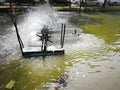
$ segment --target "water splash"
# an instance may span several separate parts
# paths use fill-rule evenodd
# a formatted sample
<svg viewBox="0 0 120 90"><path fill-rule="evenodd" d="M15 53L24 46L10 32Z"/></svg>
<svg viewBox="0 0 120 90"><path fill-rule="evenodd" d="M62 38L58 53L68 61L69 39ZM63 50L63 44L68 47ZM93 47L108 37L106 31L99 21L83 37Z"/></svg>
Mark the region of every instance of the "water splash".
<svg viewBox="0 0 120 90"><path fill-rule="evenodd" d="M43 26L46 25L49 27L53 26L53 25L55 22L55 16L54 11L50 8L52 7L46 6L40 6L39 8L33 11L34 10L30 10L29 13L27 13L21 23L18 24L20 32L21 38L22 36L23 41L25 44L29 42L27 41L33 40L31 41L36 41L38 39L36 35L37 32L40 32Z"/></svg>

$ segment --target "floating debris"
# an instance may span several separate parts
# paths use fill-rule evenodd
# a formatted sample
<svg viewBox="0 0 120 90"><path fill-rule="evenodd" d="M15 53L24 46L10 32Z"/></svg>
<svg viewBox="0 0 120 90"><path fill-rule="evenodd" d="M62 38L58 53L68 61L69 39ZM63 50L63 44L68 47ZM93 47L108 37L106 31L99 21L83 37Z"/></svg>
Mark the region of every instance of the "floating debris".
<svg viewBox="0 0 120 90"><path fill-rule="evenodd" d="M53 88L57 90L61 88L63 88L67 85L68 81L68 75L67 74L63 74L63 75L57 78L52 79L52 82L54 83L51 83L52 87Z"/></svg>
<svg viewBox="0 0 120 90"><path fill-rule="evenodd" d="M4 87L7 89L12 89L14 86L16 82L15 80L10 80L6 86Z"/></svg>

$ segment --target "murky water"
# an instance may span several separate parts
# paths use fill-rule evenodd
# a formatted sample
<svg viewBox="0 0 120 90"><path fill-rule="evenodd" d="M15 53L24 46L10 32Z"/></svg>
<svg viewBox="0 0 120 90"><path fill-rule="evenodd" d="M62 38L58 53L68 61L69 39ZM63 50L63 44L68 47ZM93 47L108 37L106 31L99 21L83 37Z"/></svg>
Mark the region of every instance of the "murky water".
<svg viewBox="0 0 120 90"><path fill-rule="evenodd" d="M55 45L59 46L59 36L61 23L65 23L67 26L66 36L65 43L65 55L59 56L48 56L45 58L39 57L27 58L23 58L21 55L14 28L9 22L11 22L8 15L0 15L0 72L0 90L4 90L7 83L12 79L16 81L14 90L55 90L51 86L52 83L51 80L52 79L62 75L64 73L68 73L69 79L67 86L63 89L68 90L114 90L120 90L120 75L119 77L120 71L120 52L119 54L120 46L120 25L119 27L120 19L119 12L109 13L99 13L91 14L89 13L85 14L81 14L89 17L100 18L102 19L89 23L91 19L86 19L88 20L86 24L80 26L82 29L76 27L68 22L72 15L77 15L77 13L62 12L58 12L54 11L47 6L39 7L39 9L35 11L30 11L24 15L20 15L17 17L18 22L18 26L21 37L25 45L32 44L30 45L39 46L39 41L35 34L40 31L41 28L46 24L54 31L53 36L54 34L53 40ZM73 35L75 28L77 31L77 35ZM103 28L98 28L101 26ZM116 27L117 29L113 28ZM76 23L78 19L77 18Z"/></svg>

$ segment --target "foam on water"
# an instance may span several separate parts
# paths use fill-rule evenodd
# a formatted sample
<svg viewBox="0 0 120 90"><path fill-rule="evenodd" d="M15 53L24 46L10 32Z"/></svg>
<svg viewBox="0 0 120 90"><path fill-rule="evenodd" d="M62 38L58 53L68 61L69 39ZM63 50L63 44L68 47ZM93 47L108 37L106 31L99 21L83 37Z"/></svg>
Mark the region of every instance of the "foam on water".
<svg viewBox="0 0 120 90"><path fill-rule="evenodd" d="M91 52L89 53L99 51L104 49L105 45L105 44L104 40L100 39L96 37L94 36L96 35L88 34L82 34L79 36L79 40L77 41L76 42L76 43L69 44L65 44L65 49L67 52L68 53L71 51L75 51L85 53L83 52L87 53Z"/></svg>

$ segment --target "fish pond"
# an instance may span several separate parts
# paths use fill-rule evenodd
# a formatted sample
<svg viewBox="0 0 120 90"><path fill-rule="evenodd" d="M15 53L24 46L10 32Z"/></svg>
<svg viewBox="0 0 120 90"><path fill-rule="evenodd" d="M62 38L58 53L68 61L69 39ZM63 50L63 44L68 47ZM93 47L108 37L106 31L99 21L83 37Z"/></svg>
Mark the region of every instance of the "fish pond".
<svg viewBox="0 0 120 90"><path fill-rule="evenodd" d="M15 81L13 90L54 90L52 79L56 78L66 73L68 76L68 84L64 87L60 88L60 90L116 90L120 90L120 12L84 12L80 13L70 12L58 12L51 9L47 6L43 6L38 8L37 10L28 10L28 12L24 14L17 16L17 20L18 28L19 32L24 44L26 45L39 46L39 41L36 36L36 32L39 32L41 28L45 25L47 25L54 31L53 36L53 43L58 46L59 44L58 40L60 35L59 34L61 23L66 24L66 32L64 50L65 48L65 55L55 56L38 57L26 58L22 57L16 36L15 30L10 18L9 14L5 14L1 13L0 16L0 90L4 90L9 81ZM76 35L74 32L76 29Z"/></svg>

